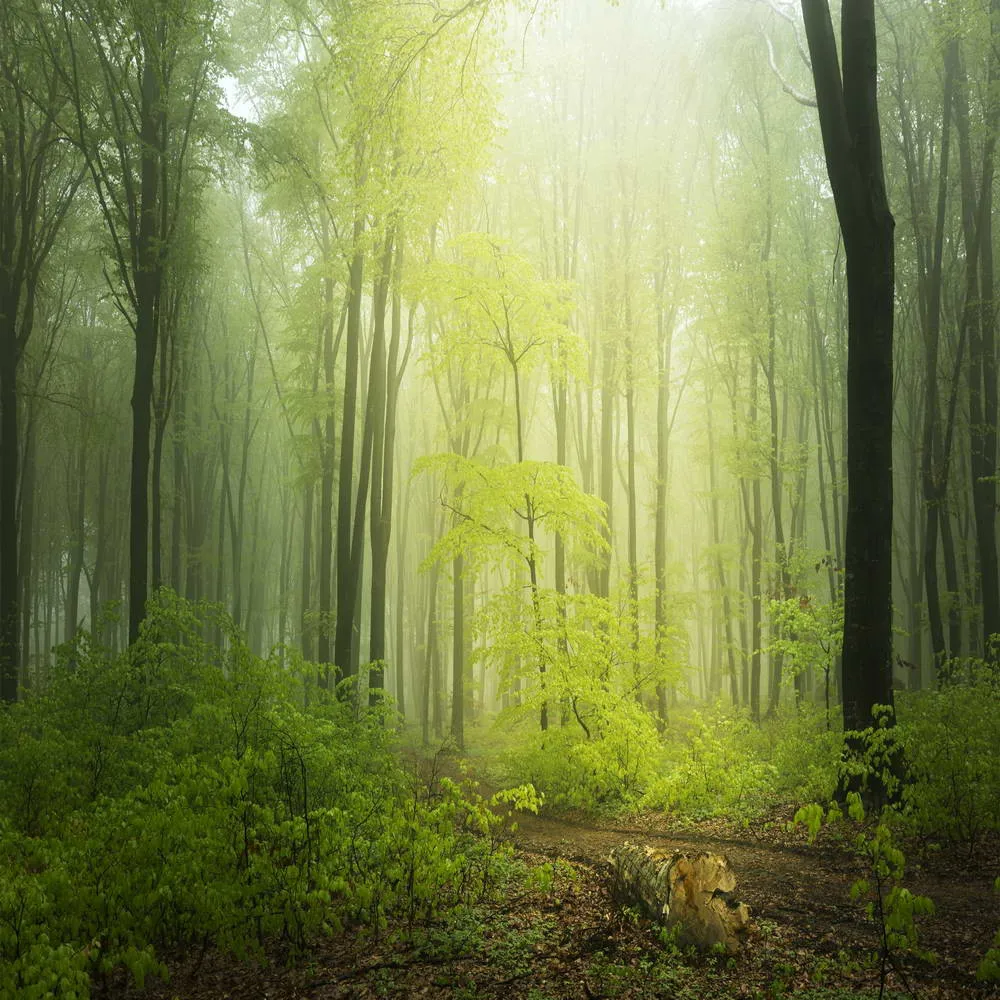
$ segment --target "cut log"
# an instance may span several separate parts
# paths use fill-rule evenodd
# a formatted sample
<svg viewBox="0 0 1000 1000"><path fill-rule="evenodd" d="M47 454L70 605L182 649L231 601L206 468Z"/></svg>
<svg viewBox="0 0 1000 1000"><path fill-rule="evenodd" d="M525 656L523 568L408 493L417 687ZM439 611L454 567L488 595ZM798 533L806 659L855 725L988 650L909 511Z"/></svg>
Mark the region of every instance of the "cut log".
<svg viewBox="0 0 1000 1000"><path fill-rule="evenodd" d="M721 946L730 954L736 953L748 933L750 925L749 907L735 898L736 878L725 855L706 853L669 852L627 842L611 852L610 861L613 871L613 894L621 904L635 907L645 916L669 928L678 927L677 933L680 941L704 949Z"/></svg>

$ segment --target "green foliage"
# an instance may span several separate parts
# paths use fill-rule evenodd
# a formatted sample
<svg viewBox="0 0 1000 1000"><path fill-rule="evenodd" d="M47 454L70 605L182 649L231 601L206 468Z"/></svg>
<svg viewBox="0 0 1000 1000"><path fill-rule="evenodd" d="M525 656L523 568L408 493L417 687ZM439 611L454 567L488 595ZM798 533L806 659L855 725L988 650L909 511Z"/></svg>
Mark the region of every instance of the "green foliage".
<svg viewBox="0 0 1000 1000"><path fill-rule="evenodd" d="M601 551L608 548L602 534L604 526L604 506L599 499L582 491L568 468L551 462L526 461L496 466L478 459L468 459L456 454L446 453L421 459L414 464L414 474L433 472L439 474L455 500L448 505L455 517L453 527L437 541L426 562L446 562L460 554L473 565L507 565L512 571L523 570L529 560L537 561L541 553L538 543L524 535L523 522L528 504L535 523L560 534L568 545L578 548L581 553Z"/></svg>
<svg viewBox="0 0 1000 1000"><path fill-rule="evenodd" d="M217 946L242 956L258 954L268 941L283 940L293 951L348 924L368 924L376 933L391 916L412 923L492 893L504 872L503 820L453 781L442 780L430 790L401 771L390 752L393 737L382 716L312 691L310 708L304 708L307 676L280 672L276 661L253 657L226 617L163 592L152 602L140 641L130 651L114 657L86 636L64 651L61 670L48 688L0 715L0 995L86 997L90 980L124 966L136 982L164 971L155 954L160 949ZM531 789L510 792L517 805L538 806ZM226 630L222 649L203 639L213 625Z"/></svg>
<svg viewBox="0 0 1000 1000"><path fill-rule="evenodd" d="M756 736L757 752L773 766L775 775L775 791L778 799L791 802L827 798L836 785L838 765L843 739L840 730L828 728L825 713L821 707L803 703L793 711L770 721L759 730L751 730L751 735Z"/></svg>
<svg viewBox="0 0 1000 1000"><path fill-rule="evenodd" d="M824 677L827 727L830 725L830 696L831 672L841 650L843 631L843 604L815 601L806 596L796 596L781 600L771 600L767 606L771 625L771 640L767 648L773 654L782 654L785 671L792 677L815 672Z"/></svg>
<svg viewBox="0 0 1000 1000"><path fill-rule="evenodd" d="M667 809L698 818L725 815L746 819L755 814L773 798L777 771L752 747L753 723L744 715L706 717L695 711L683 738L671 747L664 773L653 782L644 798L644 805Z"/></svg>
<svg viewBox="0 0 1000 1000"><path fill-rule="evenodd" d="M863 800L880 808L888 804L898 804L903 796L904 739L900 729L894 723L894 710L892 705L875 705L871 708L876 724L863 730L845 732L843 749L838 769L838 789L859 792Z"/></svg>
<svg viewBox="0 0 1000 1000"><path fill-rule="evenodd" d="M640 706L623 698L614 710L593 718L594 730L589 738L574 724L550 728L545 732L533 732L508 755L509 773L525 775L537 789L544 790L546 801L556 806L597 811L614 811L638 805L643 791L652 780L659 753L659 738L652 717Z"/></svg>
<svg viewBox="0 0 1000 1000"><path fill-rule="evenodd" d="M988 981L1000 980L1000 930L998 930L991 946L987 951L977 968L976 974L978 979ZM994 881L994 891L1000 894L1000 876Z"/></svg>
<svg viewBox="0 0 1000 1000"><path fill-rule="evenodd" d="M980 669L966 683L945 685L941 689L900 696L900 731L909 773L904 798L908 808L907 818L916 832L924 836L943 837L966 846L970 852L985 833L1000 830L1000 760L995 750L1000 743L1000 692L990 673Z"/></svg>
<svg viewBox="0 0 1000 1000"><path fill-rule="evenodd" d="M864 866L864 874L851 885L851 899L864 905L866 916L875 928L878 941L876 959L879 966L882 991L889 966L896 967L900 954L912 954L928 961L934 961L934 955L919 945L916 921L918 917L934 914L932 899L912 892L901 883L905 873L905 855L893 836L892 823L897 817L892 811L886 810L874 828L861 829L854 840L854 851ZM837 803L832 803L827 813L816 803L798 809L792 825L805 824L812 842L822 825L839 823L844 817ZM849 819L862 825L866 817L861 794L852 790L846 796Z"/></svg>

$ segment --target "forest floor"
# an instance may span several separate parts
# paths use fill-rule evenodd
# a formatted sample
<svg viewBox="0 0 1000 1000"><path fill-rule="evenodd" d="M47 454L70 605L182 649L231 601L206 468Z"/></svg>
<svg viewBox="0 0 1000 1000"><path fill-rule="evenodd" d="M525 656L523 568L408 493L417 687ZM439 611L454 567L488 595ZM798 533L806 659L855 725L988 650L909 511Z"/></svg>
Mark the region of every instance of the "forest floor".
<svg viewBox="0 0 1000 1000"><path fill-rule="evenodd" d="M826 830L810 845L803 831L788 832L789 810L776 812L746 826L718 820L683 824L659 813L612 820L577 814L518 815L513 839L517 857L540 874L515 895L483 905L450 922L407 936L346 935L316 950L307 961L289 969L278 959L263 967L212 955L170 961L171 981L127 994L155 1000L252 1000L331 1000L343 998L525 998L529 1000L635 1000L660 997L674 1000L775 999L844 1000L878 996L877 937L861 903L850 901L850 884L863 875L861 864L845 843ZM921 945L937 954L933 963L907 956L889 976L886 996L934 1000L1000 997L1000 986L978 983L973 973L1000 923L1000 901L991 887L1000 870L1000 840L983 841L972 854L908 845L905 886L934 900L935 915L918 919ZM609 851L626 840L672 850L709 850L727 855L738 878L737 895L750 905L755 928L740 956L698 956L659 941L653 927L616 905L610 895ZM118 999L126 992L112 987L104 995Z"/></svg>

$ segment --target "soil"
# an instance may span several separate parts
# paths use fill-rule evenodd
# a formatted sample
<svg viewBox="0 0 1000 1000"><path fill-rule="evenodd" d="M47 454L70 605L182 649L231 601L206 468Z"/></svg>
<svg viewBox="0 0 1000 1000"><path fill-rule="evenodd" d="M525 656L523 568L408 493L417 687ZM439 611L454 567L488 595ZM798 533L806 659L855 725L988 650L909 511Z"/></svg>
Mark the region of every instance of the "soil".
<svg viewBox="0 0 1000 1000"><path fill-rule="evenodd" d="M539 879L538 888L483 906L465 926L425 928L415 939L346 935L289 968L276 956L265 966L242 963L219 955L174 958L169 983L150 983L143 992L111 985L105 994L114 998L141 996L153 1000L228 998L232 1000L281 1000L394 997L445 998L511 997L529 1000L595 1000L599 998L694 1000L808 998L815 1000L852 1000L879 995L878 939L862 903L850 901L851 884L865 873L846 840L825 829L811 845L802 830L788 832L791 810L777 812L745 827L722 821L683 824L660 813L607 821L578 814L518 815L512 836L518 858L553 877ZM1000 997L1000 984L978 983L973 972L1000 925L1000 898L992 890L1000 869L1000 839L982 841L972 853L930 844L906 844L908 889L932 898L936 913L918 920L921 946L936 953L933 961L903 955L886 976L886 996L950 1000ZM608 853L625 840L673 850L709 850L727 855L738 879L737 895L750 905L756 928L742 954L734 959L685 952L659 938L656 928L616 904L609 895Z"/></svg>

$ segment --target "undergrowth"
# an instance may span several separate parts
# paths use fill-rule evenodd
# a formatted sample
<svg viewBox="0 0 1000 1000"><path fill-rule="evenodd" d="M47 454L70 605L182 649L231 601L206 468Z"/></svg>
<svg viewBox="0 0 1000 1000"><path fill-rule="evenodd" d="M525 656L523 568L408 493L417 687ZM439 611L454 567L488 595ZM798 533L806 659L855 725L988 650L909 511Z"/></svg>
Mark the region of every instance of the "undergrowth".
<svg viewBox="0 0 1000 1000"><path fill-rule="evenodd" d="M394 756L389 710L359 712L348 689L339 697L316 686L314 667L298 661L291 669L251 654L227 616L161 592L152 603L138 644L116 656L85 635L63 650L51 683L0 714L0 996L87 998L92 984L126 969L136 984L165 971L160 957L169 948L194 953L216 947L246 957L277 946L292 954L348 925L366 925L375 935L390 921L403 928L493 895L511 867L498 815L447 778L428 787L405 772Z"/></svg>

